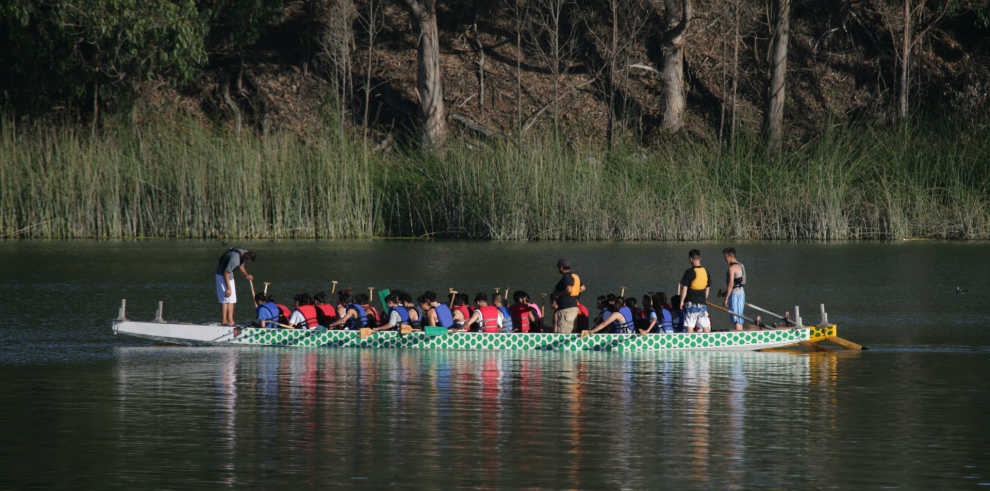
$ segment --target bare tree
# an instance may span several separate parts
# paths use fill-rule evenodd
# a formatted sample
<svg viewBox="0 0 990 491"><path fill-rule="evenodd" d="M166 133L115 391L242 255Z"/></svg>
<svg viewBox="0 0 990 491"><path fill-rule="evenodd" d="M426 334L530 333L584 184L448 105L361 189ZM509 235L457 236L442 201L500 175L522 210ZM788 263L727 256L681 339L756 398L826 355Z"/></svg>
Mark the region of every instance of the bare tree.
<svg viewBox="0 0 990 491"><path fill-rule="evenodd" d="M772 20L774 28L772 34L771 69L769 88L767 96L767 107L765 117L765 139L771 152L776 153L780 148L782 140L783 110L785 98L785 82L789 25L790 0L772 0Z"/></svg>
<svg viewBox="0 0 990 491"><path fill-rule="evenodd" d="M566 10L572 0L538 0L532 15L536 28L532 35L531 43L534 53L551 72L553 92L551 103L553 108L554 135L559 137L559 107L560 77L568 71L574 54L576 40L574 30L564 26Z"/></svg>
<svg viewBox="0 0 990 491"><path fill-rule="evenodd" d="M517 112L516 121L517 133L521 138L522 128L522 95L521 72L522 44L522 36L528 13L528 3L524 0L511 0L512 4L512 11L515 22L516 32L516 68L517 90Z"/></svg>
<svg viewBox="0 0 990 491"><path fill-rule="evenodd" d="M926 12L926 2L918 1L916 6L912 7L912 0L904 0L903 9L903 18L902 37L900 53L897 53L897 41L894 42L896 59L899 63L899 69L900 88L898 96L898 114L901 119L905 119L908 113L910 85L909 74L911 53L915 45L919 43L929 31L947 12L950 0L946 0L941 9L933 13ZM923 17L928 13L928 17L916 34L912 32L913 18L918 17ZM887 23L891 26L892 37L894 30L889 19Z"/></svg>
<svg viewBox="0 0 990 491"><path fill-rule="evenodd" d="M367 150L367 144L368 132L370 123L369 118L372 83L372 78L374 70L374 49L377 35L384 26L384 9L382 5L373 0L367 0L367 12L364 20L367 36L368 47L367 64L364 85L364 110L362 122L364 126L363 137L363 146Z"/></svg>
<svg viewBox="0 0 990 491"><path fill-rule="evenodd" d="M663 85L664 103L662 111L663 126L669 130L674 131L679 130L683 125L683 118L686 105L683 63L685 35L692 17L692 5L691 0L664 0L664 22L665 30L662 40L663 53L660 74Z"/></svg>
<svg viewBox="0 0 990 491"><path fill-rule="evenodd" d="M328 21L321 39L321 51L319 59L329 74L334 91L338 121L342 129L347 119L346 115L353 93L352 61L351 56L354 37L353 32L353 27L357 14L353 0L333 0L327 12Z"/></svg>
<svg viewBox="0 0 990 491"><path fill-rule="evenodd" d="M480 0L475 0L475 5L473 22L472 26L475 46L479 54L478 66L479 88L479 103L480 115L484 117L485 82L484 76L485 66L485 58L484 47L480 39L478 28L478 21L480 6Z"/></svg>
<svg viewBox="0 0 990 491"><path fill-rule="evenodd" d="M446 137L447 130L444 118L444 107L439 58L439 42L435 8L437 0L403 0L407 7L419 31L417 65L417 88L420 99L419 115L421 120L424 144L428 146L441 145Z"/></svg>

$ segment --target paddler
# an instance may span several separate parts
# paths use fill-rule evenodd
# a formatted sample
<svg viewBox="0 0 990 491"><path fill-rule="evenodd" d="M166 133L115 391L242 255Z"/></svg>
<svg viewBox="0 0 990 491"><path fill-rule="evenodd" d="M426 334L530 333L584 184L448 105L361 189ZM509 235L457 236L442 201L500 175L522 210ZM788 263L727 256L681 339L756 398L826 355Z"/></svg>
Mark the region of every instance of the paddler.
<svg viewBox="0 0 990 491"><path fill-rule="evenodd" d="M722 305L732 312L740 315L744 315L745 298L744 286L746 282L746 276L745 267L736 260L736 252L734 248L728 247L723 250L723 254L726 262L729 266L726 276L727 292ZM744 319L736 316L730 316L731 323L733 323L736 330L743 330L743 325Z"/></svg>
<svg viewBox="0 0 990 491"><path fill-rule="evenodd" d="M683 324L686 333L694 332L696 328L710 333L710 321L706 305L711 283L707 270L701 266L701 255L699 250L693 248L689 253L689 261L692 267L685 272L681 280L679 288L680 302L679 307L683 314Z"/></svg>
<svg viewBox="0 0 990 491"><path fill-rule="evenodd" d="M432 291L426 291L423 296L426 301L427 310L426 315L426 326L432 326L448 328L454 327L453 315L450 309L447 305L437 302L437 293Z"/></svg>
<svg viewBox="0 0 990 491"><path fill-rule="evenodd" d="M632 333L634 328L634 318L631 309L624 305L624 299L611 294L607 297L610 305L610 309L602 312L604 317L598 325L589 332L596 333L611 325L614 333L627 334ZM607 317L604 316L607 311Z"/></svg>
<svg viewBox="0 0 990 491"><path fill-rule="evenodd" d="M295 306L295 310L292 314L289 320L289 324L295 328L308 329L315 329L319 326L317 316L317 311L316 307L312 305L312 299L308 293L302 293L294 297Z"/></svg>
<svg viewBox="0 0 990 491"><path fill-rule="evenodd" d="M555 327L553 332L569 334L573 332L575 321L579 312L578 305L580 293L585 289L577 275L571 272L571 265L567 259L562 258L557 261L557 268L561 278L551 295L552 299L556 299L556 310L553 323Z"/></svg>
<svg viewBox="0 0 990 491"><path fill-rule="evenodd" d="M276 328L279 321L280 311L276 304L270 301L266 294L258 292L255 296L255 300L257 319L252 322L252 326L259 327L265 327Z"/></svg>
<svg viewBox="0 0 990 491"><path fill-rule="evenodd" d="M496 293L493 297L492 304L502 312L503 316L502 332L513 332L513 324L511 312L510 312L503 299L502 294Z"/></svg>
<svg viewBox="0 0 990 491"><path fill-rule="evenodd" d="M345 329L355 330L360 328L369 327L369 321L367 313L361 304L362 294L352 297L348 289L347 293L338 296L342 304L343 311L339 318L326 327L331 328L341 326Z"/></svg>
<svg viewBox="0 0 990 491"><path fill-rule="evenodd" d="M399 305L399 301L395 294L390 294L385 297L385 304L388 309L387 313L388 317L388 323L380 327L374 328L374 331L378 331L398 329L402 326L411 326L410 315L410 310L403 305Z"/></svg>
<svg viewBox="0 0 990 491"><path fill-rule="evenodd" d="M477 293L474 300L476 307L471 315L463 325L464 329L470 329L482 332L491 333L499 332L503 324L503 314L498 308L488 305L486 293ZM475 323L478 323L477 329L471 329Z"/></svg>
<svg viewBox="0 0 990 491"><path fill-rule="evenodd" d="M234 326L233 312L237 299L233 274L234 270L239 270L249 281L253 281L253 276L247 273L244 265L255 261L256 257L255 253L242 248L229 248L220 258L215 272L217 293L222 312L222 325Z"/></svg>
<svg viewBox="0 0 990 491"><path fill-rule="evenodd" d="M421 307L414 304L411 294L403 292L398 297L402 305L407 309L409 316L410 326L415 329L421 329L422 325L422 320L424 317L424 311Z"/></svg>

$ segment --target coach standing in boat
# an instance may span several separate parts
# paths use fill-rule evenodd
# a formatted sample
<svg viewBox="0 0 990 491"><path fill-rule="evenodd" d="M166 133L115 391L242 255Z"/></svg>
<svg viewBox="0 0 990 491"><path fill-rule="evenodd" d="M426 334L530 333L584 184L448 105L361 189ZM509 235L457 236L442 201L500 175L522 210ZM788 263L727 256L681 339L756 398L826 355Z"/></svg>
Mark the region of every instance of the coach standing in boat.
<svg viewBox="0 0 990 491"><path fill-rule="evenodd" d="M732 312L740 315L744 314L745 298L744 286L746 282L746 275L744 266L736 260L735 256L736 252L734 248L730 247L723 250L723 254L726 262L729 266L726 276L727 286L727 292L722 305ZM743 330L743 319L735 316L730 316L731 320L736 330Z"/></svg>
<svg viewBox="0 0 990 491"><path fill-rule="evenodd" d="M222 311L222 325L234 325L233 313L237 299L233 271L238 268L248 281L253 281L253 276L247 273L244 264L254 262L256 257L255 253L242 248L230 248L222 255L216 269L216 279L217 293Z"/></svg>
<svg viewBox="0 0 990 491"><path fill-rule="evenodd" d="M705 268L701 266L701 253L696 249L692 249L689 253L689 258L692 268L688 269L683 276L678 289L680 298L679 304L682 314L685 332L694 332L696 327L699 331L710 332L710 322L707 310L707 299L710 289L710 277Z"/></svg>
<svg viewBox="0 0 990 491"><path fill-rule="evenodd" d="M579 277L571 272L571 265L567 259L560 259L557 263L558 270L562 277L555 287L552 296L557 299L558 308L555 313L556 327L555 332L568 334L572 333L579 310L578 303L580 293L583 289Z"/></svg>

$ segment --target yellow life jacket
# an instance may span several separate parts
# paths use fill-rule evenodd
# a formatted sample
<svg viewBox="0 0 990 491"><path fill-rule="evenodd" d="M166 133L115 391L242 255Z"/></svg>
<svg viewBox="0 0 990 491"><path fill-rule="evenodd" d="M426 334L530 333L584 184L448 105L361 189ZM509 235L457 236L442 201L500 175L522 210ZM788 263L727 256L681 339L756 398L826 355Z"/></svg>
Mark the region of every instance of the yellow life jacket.
<svg viewBox="0 0 990 491"><path fill-rule="evenodd" d="M689 289L694 290L703 290L707 288L709 284L708 273L704 267L694 267L695 274L695 278L689 286Z"/></svg>
<svg viewBox="0 0 990 491"><path fill-rule="evenodd" d="M581 283L579 277L575 274L571 274L574 281L573 285L570 291L570 296L575 297L579 296L581 289Z"/></svg>

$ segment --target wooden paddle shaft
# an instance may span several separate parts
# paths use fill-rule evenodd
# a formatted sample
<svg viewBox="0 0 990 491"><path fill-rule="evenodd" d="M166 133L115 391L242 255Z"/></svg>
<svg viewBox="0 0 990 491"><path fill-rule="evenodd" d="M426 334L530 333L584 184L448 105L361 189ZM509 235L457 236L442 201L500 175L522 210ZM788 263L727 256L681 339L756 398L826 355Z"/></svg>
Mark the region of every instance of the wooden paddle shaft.
<svg viewBox="0 0 990 491"><path fill-rule="evenodd" d="M265 287L264 289L264 293L267 297L267 292L268 286L271 284L268 282L264 282Z"/></svg>
<svg viewBox="0 0 990 491"><path fill-rule="evenodd" d="M330 293L334 294L335 293L335 289L338 282L339 281L332 281L332 292Z"/></svg>
<svg viewBox="0 0 990 491"><path fill-rule="evenodd" d="M450 293L450 301L449 308L452 309L455 297L459 293L452 288L449 289Z"/></svg>
<svg viewBox="0 0 990 491"><path fill-rule="evenodd" d="M255 290L253 284L253 280L249 280L249 282L251 287L252 297L252 301L256 295Z"/></svg>
<svg viewBox="0 0 990 491"><path fill-rule="evenodd" d="M621 286L620 289L621 287L620 297L623 297L624 299L624 293L627 288L628 287Z"/></svg>
<svg viewBox="0 0 990 491"><path fill-rule="evenodd" d="M750 318L740 314L732 312L722 307L717 305L710 302L706 302L708 306L710 306L723 311L737 317L741 318L750 322L756 325L756 321Z"/></svg>
<svg viewBox="0 0 990 491"><path fill-rule="evenodd" d="M771 315L781 320L785 320L785 317L782 316L764 309L760 307L754 305L750 303L744 303L745 305L767 314Z"/></svg>

